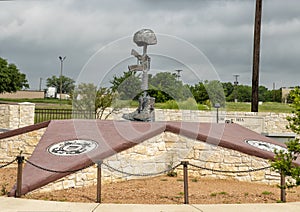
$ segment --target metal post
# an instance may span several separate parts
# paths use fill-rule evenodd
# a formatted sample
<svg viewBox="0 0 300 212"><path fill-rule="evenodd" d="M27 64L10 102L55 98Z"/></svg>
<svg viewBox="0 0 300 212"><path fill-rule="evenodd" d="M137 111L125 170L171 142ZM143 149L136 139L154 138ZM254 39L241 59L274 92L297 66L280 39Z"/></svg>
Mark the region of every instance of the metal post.
<svg viewBox="0 0 300 212"><path fill-rule="evenodd" d="M285 180L285 176L281 171L280 176L280 186L281 192L280 199L282 202L286 202L286 193L285 189L286 190Z"/></svg>
<svg viewBox="0 0 300 212"><path fill-rule="evenodd" d="M21 197L22 185L22 172L23 166L24 156L21 156L21 154L18 156L17 157L18 168L17 175L17 187L15 197L19 198Z"/></svg>
<svg viewBox="0 0 300 212"><path fill-rule="evenodd" d="M238 79L239 75L235 74L236 75L232 75L235 77L234 86L234 102L237 103L238 102L237 91L237 87L239 83L238 84Z"/></svg>
<svg viewBox="0 0 300 212"><path fill-rule="evenodd" d="M220 103L215 103L214 107L215 107L217 111L216 118L216 122L219 123L219 108L221 107Z"/></svg>
<svg viewBox="0 0 300 212"><path fill-rule="evenodd" d="M217 108L217 123L219 123L219 108Z"/></svg>
<svg viewBox="0 0 300 212"><path fill-rule="evenodd" d="M63 65L63 61L65 60L66 56L63 57L59 56L59 59L61 63L60 76L60 104L61 106L62 92L62 79Z"/></svg>
<svg viewBox="0 0 300 212"><path fill-rule="evenodd" d="M187 167L189 163L188 161L182 161L181 163L183 166L184 182L184 204L189 204L188 193L188 167Z"/></svg>
<svg viewBox="0 0 300 212"><path fill-rule="evenodd" d="M102 161L98 161L97 164L97 201L95 202L100 203L101 203L101 176L102 168L101 170Z"/></svg>

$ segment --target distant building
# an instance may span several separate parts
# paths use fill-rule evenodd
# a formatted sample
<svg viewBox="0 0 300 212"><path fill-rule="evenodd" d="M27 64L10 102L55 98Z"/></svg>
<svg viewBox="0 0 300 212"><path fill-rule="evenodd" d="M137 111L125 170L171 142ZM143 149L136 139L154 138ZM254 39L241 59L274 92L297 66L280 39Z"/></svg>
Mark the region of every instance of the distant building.
<svg viewBox="0 0 300 212"><path fill-rule="evenodd" d="M45 93L45 97L48 98L56 98L57 96L57 91L56 87L48 87Z"/></svg>
<svg viewBox="0 0 300 212"><path fill-rule="evenodd" d="M283 87L281 88L282 92L282 101L283 103L287 103L289 93L291 93L289 92L295 88L293 87Z"/></svg>
<svg viewBox="0 0 300 212"><path fill-rule="evenodd" d="M44 97L44 91L28 90L22 90L12 93L2 93L0 94L0 98L13 99L43 99Z"/></svg>

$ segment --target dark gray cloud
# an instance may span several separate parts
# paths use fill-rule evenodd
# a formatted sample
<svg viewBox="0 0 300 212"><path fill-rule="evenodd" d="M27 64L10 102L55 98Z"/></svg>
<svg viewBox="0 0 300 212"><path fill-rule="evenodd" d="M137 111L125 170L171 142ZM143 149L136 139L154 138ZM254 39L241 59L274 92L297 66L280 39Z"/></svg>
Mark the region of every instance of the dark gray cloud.
<svg viewBox="0 0 300 212"><path fill-rule="evenodd" d="M166 0L162 1L132 0L117 1L103 0L92 0L86 1L70 0L23 1L0 1L0 56L16 64L27 76L33 89L38 87L40 76L44 79L50 76L59 74L59 55L67 55L63 73L77 80L84 67L100 67L88 73L98 76L100 72L107 73L113 63L117 64L113 69L113 73L124 72L127 66L126 58L130 56L130 48L140 49L133 44L131 37L120 42L120 47L107 51L109 55L105 56L101 55L106 59L93 58L103 62L92 62L92 66L85 65L94 54L101 49L104 53L110 42L129 36L141 28L150 28L159 34L167 34L173 36L182 42L173 41L168 43L165 39L159 40L157 45L149 48L150 53L164 53L167 59L153 58L153 71L161 71L181 68L186 69L184 79L190 83L202 79L216 77L223 81L234 81L232 74L240 74L240 83L251 84L253 31L255 0L206 0L200 1L192 0L182 1ZM274 81L279 86L292 86L300 84L298 79L300 63L298 56L300 52L300 0L263 0L263 17L260 83L271 88ZM202 59L198 59L195 55L188 55L193 51L191 45L203 52ZM212 71L209 61L213 66L217 74L203 74L204 70ZM190 72L188 67L193 67L198 74L194 75ZM204 65L205 58L210 60ZM118 64L122 59L123 57L125 62ZM186 64L181 64L180 60L184 60Z"/></svg>

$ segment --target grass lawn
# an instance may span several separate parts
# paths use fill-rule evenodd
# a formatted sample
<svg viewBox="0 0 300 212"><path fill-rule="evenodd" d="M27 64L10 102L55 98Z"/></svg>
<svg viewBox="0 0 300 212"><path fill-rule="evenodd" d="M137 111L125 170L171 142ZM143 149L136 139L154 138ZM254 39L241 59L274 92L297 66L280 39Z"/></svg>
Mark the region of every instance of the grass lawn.
<svg viewBox="0 0 300 212"><path fill-rule="evenodd" d="M62 100L61 103L59 99L52 99L0 99L0 102L31 102L36 104L36 108L45 109L49 108L56 109L72 109L72 105L70 100ZM197 104L197 107L194 102L187 101L179 102L173 101L169 101L165 103L155 103L155 108L160 109L175 109L198 110L211 110L211 108L206 105L202 104ZM264 112L287 113L291 113L292 109L288 104L284 104L275 102L263 102L259 107L259 112ZM232 102L227 102L224 110L228 111L234 111L251 112L251 103L246 103L240 102L236 103ZM134 108L138 107L138 101L128 101L118 100L118 107L130 107Z"/></svg>
<svg viewBox="0 0 300 212"><path fill-rule="evenodd" d="M266 102L259 106L259 112L267 112L284 113L290 113L292 112L292 108L288 105L290 104L285 104L273 102Z"/></svg>
<svg viewBox="0 0 300 212"><path fill-rule="evenodd" d="M72 107L71 100L62 100L50 98L36 99L8 99L0 98L0 102L7 103L12 102L16 103L23 102L29 102L34 103L36 104L36 108L47 109L47 108L54 109L72 109Z"/></svg>
<svg viewBox="0 0 300 212"><path fill-rule="evenodd" d="M259 112L265 112L284 113L290 113L292 112L292 108L287 104L280 103L276 102L265 102L260 105L259 106ZM244 103L240 102L236 103L232 102L227 102L226 105L226 111L237 111L250 112L251 110L251 103Z"/></svg>

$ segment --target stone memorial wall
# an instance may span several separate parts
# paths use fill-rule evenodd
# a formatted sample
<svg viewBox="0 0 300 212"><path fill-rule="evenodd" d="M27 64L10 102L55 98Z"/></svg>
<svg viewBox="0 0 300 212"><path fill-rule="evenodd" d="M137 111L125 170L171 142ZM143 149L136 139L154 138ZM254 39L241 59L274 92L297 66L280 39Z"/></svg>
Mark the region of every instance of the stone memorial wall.
<svg viewBox="0 0 300 212"><path fill-rule="evenodd" d="M102 183L108 183L134 179L139 179L161 175L163 174L156 174L173 167L183 161L189 161L189 163L206 168L202 169L188 166L189 177L197 178L206 177L217 179L235 179L241 181L269 184L278 184L280 181L280 175L266 167L270 166L268 160L263 159L220 147L211 145L168 132L165 132L146 141L132 148L105 159L102 165ZM83 186L96 185L97 181L97 167L95 165L91 167L70 175L33 192L40 192L64 189L72 187L74 188ZM183 175L182 165L174 170L179 176ZM260 171L251 172L252 169L267 168ZM226 172L219 172L219 170L225 170ZM233 172L244 171L240 173Z"/></svg>
<svg viewBox="0 0 300 212"><path fill-rule="evenodd" d="M217 146L213 146L178 135L167 132L152 138L130 149L103 160L102 171L102 182L107 183L137 178L141 178L140 177L123 174L108 168L104 164L123 172L134 174L141 174L148 178L152 174L163 171L179 163L184 160L210 170L199 169L189 166L189 175L192 177L209 177L222 179L225 178L233 178L241 181L245 181L272 184L279 184L279 175L269 169L256 172L230 173L231 172L222 173L213 170L239 171L255 169L269 166L269 162L263 159L247 155L242 153ZM292 133L285 128L288 123L286 119L287 114L265 113L235 112L224 113L220 111L219 118L219 122L233 122L260 133ZM4 139L0 141L0 164L13 160L22 150L25 158L29 158L36 145L46 129L46 128ZM33 124L34 118L34 104L17 104L15 105L0 105L0 128L13 129ZM156 121L175 121L216 122L216 111L165 110L155 109ZM96 176L97 170L96 166L92 166L48 185L37 191L55 190L73 187L78 187L92 185L96 184ZM111 119L120 120L125 111L120 111L109 118ZM182 173L182 166L175 170L181 177ZM135 109L123 109L127 112Z"/></svg>

